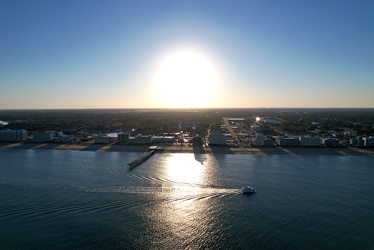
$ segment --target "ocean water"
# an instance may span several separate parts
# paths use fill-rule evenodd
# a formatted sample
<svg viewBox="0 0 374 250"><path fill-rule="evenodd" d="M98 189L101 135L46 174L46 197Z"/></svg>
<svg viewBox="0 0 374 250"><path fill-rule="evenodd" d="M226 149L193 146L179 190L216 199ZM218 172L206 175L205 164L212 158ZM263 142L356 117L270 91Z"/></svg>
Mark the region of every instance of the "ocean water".
<svg viewBox="0 0 374 250"><path fill-rule="evenodd" d="M374 249L374 158L369 156L299 156L277 155L258 156L254 155L202 154L157 154L130 172L126 164L142 154L138 153L8 149L0 151L0 249L241 249ZM257 189L257 194L244 195L239 192L243 185L250 185Z"/></svg>

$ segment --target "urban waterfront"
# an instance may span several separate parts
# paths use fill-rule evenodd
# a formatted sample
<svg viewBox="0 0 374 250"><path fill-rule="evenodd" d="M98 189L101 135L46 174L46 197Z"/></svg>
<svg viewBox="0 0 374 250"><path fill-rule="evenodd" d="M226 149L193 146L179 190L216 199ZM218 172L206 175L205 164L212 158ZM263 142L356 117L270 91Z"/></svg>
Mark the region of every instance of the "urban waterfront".
<svg viewBox="0 0 374 250"><path fill-rule="evenodd" d="M311 249L370 249L374 247L374 182L373 157L367 156L308 155L302 156L279 155L185 154L161 153L155 155L132 171L128 171L127 164L141 155L141 152L105 152L9 149L0 151L0 193L2 200L0 207L0 249L90 249L94 248L117 249ZM241 195L240 187L250 185L257 189L257 193L252 195Z"/></svg>

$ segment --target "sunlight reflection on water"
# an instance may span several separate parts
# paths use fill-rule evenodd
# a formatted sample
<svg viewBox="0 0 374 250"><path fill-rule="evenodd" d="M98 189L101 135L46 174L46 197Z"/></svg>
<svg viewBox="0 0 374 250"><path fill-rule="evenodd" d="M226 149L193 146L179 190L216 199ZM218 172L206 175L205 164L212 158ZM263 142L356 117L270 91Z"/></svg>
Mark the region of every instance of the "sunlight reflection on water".
<svg viewBox="0 0 374 250"><path fill-rule="evenodd" d="M209 163L204 165L197 161L192 154L172 154L167 157L163 167L164 175L170 182L173 187L172 191L167 193L169 202L163 203L156 207L158 211L152 215L152 220L157 220L159 230L156 232L163 232L168 235L168 238L173 238L175 246L194 247L192 246L201 247L208 243L208 237L200 237L203 235L208 235L214 231L215 223L215 216L219 214L219 210L216 206L212 206L212 199L215 195L215 188L208 188L203 185L207 182L206 170L209 169ZM167 239L159 236L160 244L167 248L170 243Z"/></svg>
<svg viewBox="0 0 374 250"><path fill-rule="evenodd" d="M188 154L175 154L170 156L167 160L165 170L166 168L166 175L171 181L186 184L197 184L203 181L203 167L197 162Z"/></svg>

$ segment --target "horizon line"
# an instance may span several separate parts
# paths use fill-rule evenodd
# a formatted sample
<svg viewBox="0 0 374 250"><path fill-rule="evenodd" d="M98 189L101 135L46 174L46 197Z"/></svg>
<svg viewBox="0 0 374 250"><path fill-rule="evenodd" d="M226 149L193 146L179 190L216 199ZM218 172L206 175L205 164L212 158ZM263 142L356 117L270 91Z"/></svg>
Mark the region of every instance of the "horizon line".
<svg viewBox="0 0 374 250"><path fill-rule="evenodd" d="M168 108L164 107L166 108L4 108L0 108L0 111L8 111L15 110L22 111L45 110L205 110L226 109L374 109L374 107L213 107L215 108L210 107L206 108L201 107L197 107L175 108Z"/></svg>

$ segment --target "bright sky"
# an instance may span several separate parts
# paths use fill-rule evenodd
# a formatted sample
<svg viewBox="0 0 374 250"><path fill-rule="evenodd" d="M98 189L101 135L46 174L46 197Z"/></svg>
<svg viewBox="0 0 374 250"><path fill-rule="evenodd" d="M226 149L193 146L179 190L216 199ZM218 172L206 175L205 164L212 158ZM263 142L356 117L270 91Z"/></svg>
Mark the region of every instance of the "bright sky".
<svg viewBox="0 0 374 250"><path fill-rule="evenodd" d="M293 107L374 107L374 1L341 0L271 1L262 0L224 1L214 0L178 1L54 0L3 0L0 4L0 109L37 108L161 108L198 107L202 108Z"/></svg>

